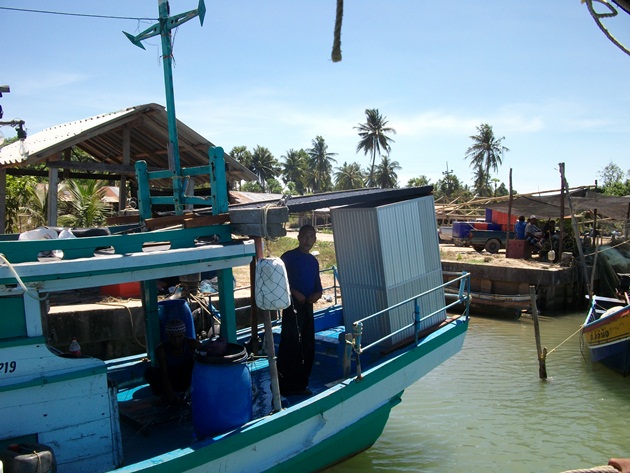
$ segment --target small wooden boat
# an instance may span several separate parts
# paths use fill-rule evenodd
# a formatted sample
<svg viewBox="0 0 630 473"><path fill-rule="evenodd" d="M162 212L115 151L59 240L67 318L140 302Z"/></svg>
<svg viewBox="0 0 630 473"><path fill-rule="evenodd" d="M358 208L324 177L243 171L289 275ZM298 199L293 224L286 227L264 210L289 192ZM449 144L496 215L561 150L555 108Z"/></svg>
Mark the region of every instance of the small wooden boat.
<svg viewBox="0 0 630 473"><path fill-rule="evenodd" d="M470 313L473 314L486 316L506 318L515 320L519 318L523 312L531 310L531 296L528 294L494 294L470 291ZM454 296L457 293L451 288L445 288L445 294ZM445 276L446 281L450 276Z"/></svg>
<svg viewBox="0 0 630 473"><path fill-rule="evenodd" d="M620 373L624 376L630 375L630 305L627 300L598 296L592 296L588 313L582 328L583 341L588 348L592 362L599 362Z"/></svg>

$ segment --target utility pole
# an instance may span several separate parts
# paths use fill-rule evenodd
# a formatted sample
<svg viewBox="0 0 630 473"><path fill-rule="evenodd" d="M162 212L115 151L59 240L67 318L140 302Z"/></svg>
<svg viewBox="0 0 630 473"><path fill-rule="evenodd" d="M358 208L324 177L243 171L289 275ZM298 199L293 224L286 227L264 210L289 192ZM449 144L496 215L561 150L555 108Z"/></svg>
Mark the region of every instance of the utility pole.
<svg viewBox="0 0 630 473"><path fill-rule="evenodd" d="M452 189L452 185L451 176L453 173L453 171L450 171L448 167L448 162L446 162L446 171L442 172L446 185L446 194L447 200L450 200L451 193Z"/></svg>

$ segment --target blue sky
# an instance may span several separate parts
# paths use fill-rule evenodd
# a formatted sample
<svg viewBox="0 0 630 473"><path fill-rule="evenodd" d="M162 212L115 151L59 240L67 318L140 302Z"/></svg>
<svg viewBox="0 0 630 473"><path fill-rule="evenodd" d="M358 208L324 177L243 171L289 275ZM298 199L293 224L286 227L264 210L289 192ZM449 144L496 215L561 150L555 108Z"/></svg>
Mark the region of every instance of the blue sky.
<svg viewBox="0 0 630 473"><path fill-rule="evenodd" d="M365 122L365 108L378 108L396 130L390 158L400 163L399 182L403 187L410 178L425 175L434 183L448 167L465 183L472 184L471 170L464 154L478 125L488 122L510 150L496 176L507 185L511 168L514 189L521 193L559 189L558 163L564 162L570 186L593 184L599 173L610 161L630 171L630 58L605 38L580 0L463 0L439 1L417 0L346 0L342 34L342 63L330 60L336 0L240 0L208 1L204 27L195 18L176 30L174 45L176 110L178 118L227 151L238 145L268 147L278 160L290 149L309 148L317 135L323 136L339 165L356 161L367 167L369 158L356 152L357 124ZM5 120L24 118L29 134L59 124L144 103L166 103L158 37L145 41L146 51L132 45L121 31L137 34L155 22L88 18L0 10L0 28L3 38L0 83L12 87L1 99ZM158 1L0 0L0 7L157 19ZM610 29L624 42L623 30L630 31L630 18L625 15L609 20ZM198 7L194 0L170 1L172 15ZM12 129L4 127L3 134L12 136Z"/></svg>

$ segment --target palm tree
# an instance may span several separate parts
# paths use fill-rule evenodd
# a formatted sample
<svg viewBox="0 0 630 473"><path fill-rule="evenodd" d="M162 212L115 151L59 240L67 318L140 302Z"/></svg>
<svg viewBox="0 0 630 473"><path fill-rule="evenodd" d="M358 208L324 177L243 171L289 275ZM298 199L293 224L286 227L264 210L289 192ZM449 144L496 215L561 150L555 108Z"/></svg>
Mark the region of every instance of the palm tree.
<svg viewBox="0 0 630 473"><path fill-rule="evenodd" d="M257 174L260 183L264 191L266 188L266 179L275 178L279 173L279 169L277 160L267 148L258 145L253 149L251 167L252 171Z"/></svg>
<svg viewBox="0 0 630 473"><path fill-rule="evenodd" d="M20 209L27 216L29 225L33 228L46 225L48 217L48 185L44 184L34 184L26 189L28 196L25 205Z"/></svg>
<svg viewBox="0 0 630 473"><path fill-rule="evenodd" d="M105 181L90 180L80 181L75 180L69 181L69 190L72 198L70 202L71 212L74 218L73 225L79 227L92 227L100 225L104 222L108 212L107 206L102 200L104 191Z"/></svg>
<svg viewBox="0 0 630 473"><path fill-rule="evenodd" d="M285 184L293 183L295 191L300 195L304 194L306 184L305 181L305 177L309 155L302 148L298 151L290 148L282 158L284 161L282 168L282 177Z"/></svg>
<svg viewBox="0 0 630 473"><path fill-rule="evenodd" d="M383 156L381 162L377 167L375 174L375 180L381 188L398 188L398 179L396 171L402 169L397 161L391 161L388 156Z"/></svg>
<svg viewBox="0 0 630 473"><path fill-rule="evenodd" d="M408 180L407 185L407 187L422 187L431 185L430 180L426 175L420 175L419 177L415 177Z"/></svg>
<svg viewBox="0 0 630 473"><path fill-rule="evenodd" d="M232 148L229 154L230 156L245 167L250 168L252 159L252 154L248 151L246 146L236 146Z"/></svg>
<svg viewBox="0 0 630 473"><path fill-rule="evenodd" d="M470 160L470 165L475 171L475 178L474 185L476 190L479 195L484 196L491 194L490 181L490 170L498 171L498 167L502 164L503 154L510 150L502 144L505 137L495 138L492 127L487 124L482 124L477 127L478 135L469 136L475 143L466 150L466 158Z"/></svg>
<svg viewBox="0 0 630 473"><path fill-rule="evenodd" d="M337 172L335 172L335 188L338 190L349 190L362 188L364 185L365 173L360 169L360 164L356 162L349 164L345 161L341 167L337 168Z"/></svg>
<svg viewBox="0 0 630 473"><path fill-rule="evenodd" d="M328 147L322 136L317 136L312 142L312 148L308 149L309 161L308 165L312 172L309 182L314 193L328 191L332 189L331 173L332 171L332 163L337 161L332 157L337 155L337 153L328 152Z"/></svg>
<svg viewBox="0 0 630 473"><path fill-rule="evenodd" d="M374 186L374 175L376 155L381 156L381 150L389 154L391 150L390 142L393 143L393 139L386 135L390 133L397 133L394 129L386 126L388 122L385 117L381 115L378 109L365 109L366 119L366 124L360 124L354 128L359 130L358 134L361 138L357 146L356 152L363 151L365 155L371 153L371 162L370 171L367 183L368 186Z"/></svg>

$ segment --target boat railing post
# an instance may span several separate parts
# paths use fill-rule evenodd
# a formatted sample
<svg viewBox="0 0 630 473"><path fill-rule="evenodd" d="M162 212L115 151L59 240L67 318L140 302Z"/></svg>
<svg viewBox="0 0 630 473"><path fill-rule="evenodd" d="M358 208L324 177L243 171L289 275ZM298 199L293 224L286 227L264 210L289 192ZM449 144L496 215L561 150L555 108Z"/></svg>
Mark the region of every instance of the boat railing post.
<svg viewBox="0 0 630 473"><path fill-rule="evenodd" d="M353 325L353 333L354 343L353 348L356 354L357 364L357 380L362 379L361 364L360 360L361 348L361 341L363 329L363 322L358 322Z"/></svg>
<svg viewBox="0 0 630 473"><path fill-rule="evenodd" d="M416 298L414 302L414 326L415 338L416 346L418 343L420 328L420 321L421 323L420 311L419 298Z"/></svg>
<svg viewBox="0 0 630 473"><path fill-rule="evenodd" d="M351 359L353 350L354 342L353 333L345 333L344 337L345 339L345 344L342 363L343 374L344 378L348 378L350 376L351 364Z"/></svg>

